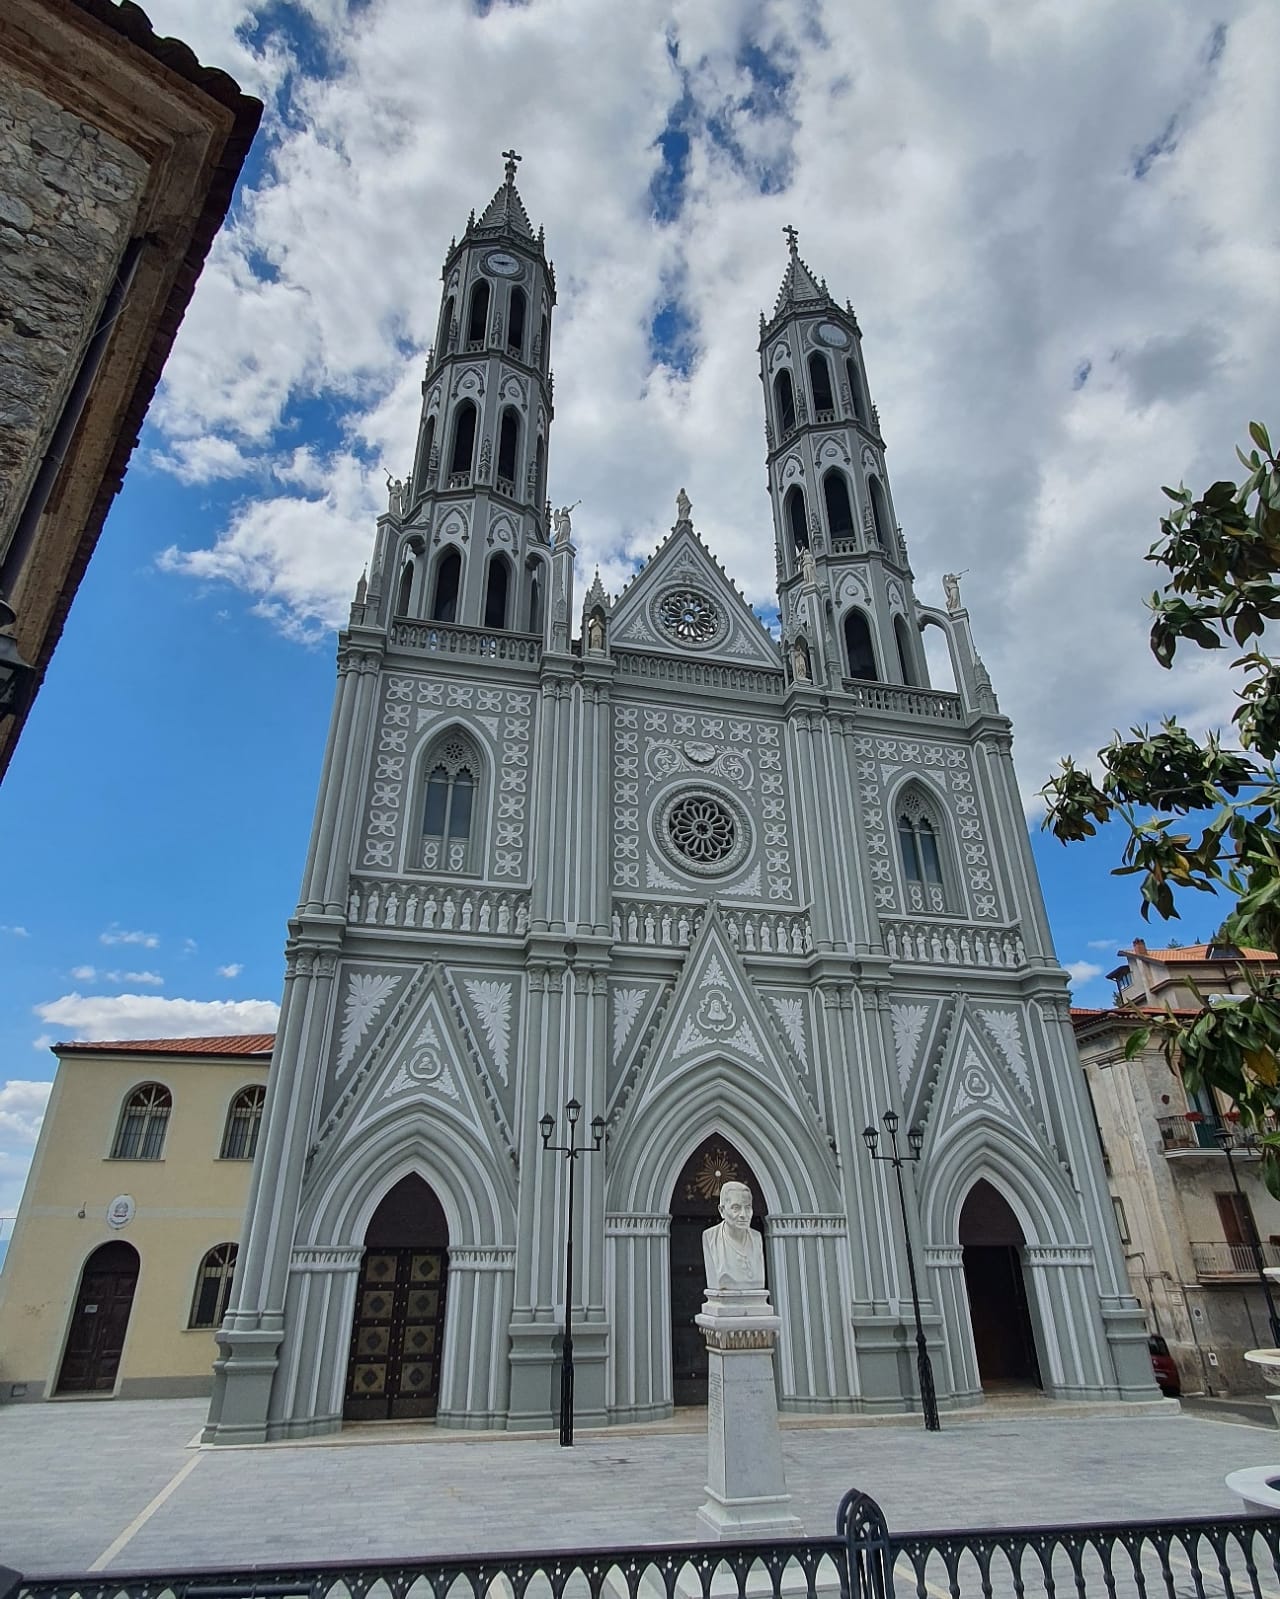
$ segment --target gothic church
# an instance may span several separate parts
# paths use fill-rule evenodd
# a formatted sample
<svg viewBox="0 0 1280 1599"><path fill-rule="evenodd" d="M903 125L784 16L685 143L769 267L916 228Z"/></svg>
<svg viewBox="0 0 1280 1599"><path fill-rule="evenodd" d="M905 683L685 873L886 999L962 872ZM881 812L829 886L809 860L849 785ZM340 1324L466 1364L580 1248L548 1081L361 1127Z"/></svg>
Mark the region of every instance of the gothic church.
<svg viewBox="0 0 1280 1599"><path fill-rule="evenodd" d="M905 1244L889 1166L869 1160L861 1134L889 1110L924 1131L921 1159L905 1173L925 1325L942 1410L980 1403L985 1383L1018 1383L1059 1399L1153 1399L1144 1325L1129 1288L1011 765L1010 740L953 582L943 609L916 600L852 307L838 305L791 245L777 302L758 339L782 637L769 634L699 538L682 490L671 535L616 598L595 581L578 608L570 517L546 506L555 274L516 190L512 156L501 188L448 251L411 475L395 483L338 649L338 682L234 1291L222 1330L207 1439L227 1443L327 1434L347 1420L431 1416L454 1428L546 1429L556 1416L565 1292L566 1161L543 1150L538 1121L575 1101L604 1124L601 1151L579 1161L572 1308L578 1424L636 1423L706 1399L705 1353L693 1322L702 1290L700 1239L728 1177L751 1186L781 1331L775 1369L780 1407L793 1412L899 1412L918 1406ZM921 635L931 625L946 639L958 691L930 688Z"/></svg>

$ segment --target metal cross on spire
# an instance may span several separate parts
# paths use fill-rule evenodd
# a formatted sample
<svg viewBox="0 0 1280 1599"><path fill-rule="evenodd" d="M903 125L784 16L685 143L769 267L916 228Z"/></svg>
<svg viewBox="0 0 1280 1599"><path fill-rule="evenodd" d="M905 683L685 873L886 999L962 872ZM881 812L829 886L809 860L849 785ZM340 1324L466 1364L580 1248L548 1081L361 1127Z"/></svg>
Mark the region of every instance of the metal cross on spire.
<svg viewBox="0 0 1280 1599"><path fill-rule="evenodd" d="M782 230L788 239L790 251L794 254L797 250L798 231L794 226L786 225Z"/></svg>
<svg viewBox="0 0 1280 1599"><path fill-rule="evenodd" d="M507 183L513 183L516 173L516 164L523 158L513 149L502 152L505 163L505 174Z"/></svg>

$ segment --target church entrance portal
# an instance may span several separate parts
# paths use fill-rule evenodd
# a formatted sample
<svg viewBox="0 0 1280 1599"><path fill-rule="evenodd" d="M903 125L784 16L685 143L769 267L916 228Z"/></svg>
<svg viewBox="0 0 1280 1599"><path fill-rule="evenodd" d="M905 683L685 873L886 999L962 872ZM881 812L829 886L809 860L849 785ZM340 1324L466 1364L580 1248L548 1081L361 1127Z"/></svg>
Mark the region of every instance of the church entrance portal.
<svg viewBox="0 0 1280 1599"><path fill-rule="evenodd" d="M111 1392L115 1387L139 1271L138 1251L121 1240L102 1245L91 1254L83 1267L78 1294L55 1392L60 1393Z"/></svg>
<svg viewBox="0 0 1280 1599"><path fill-rule="evenodd" d="M359 1280L343 1415L348 1420L407 1419L434 1416L438 1406L446 1292L448 1231L444 1213L433 1191L420 1177L410 1174L395 1185L381 1201L367 1228Z"/></svg>
<svg viewBox="0 0 1280 1599"><path fill-rule="evenodd" d="M706 1280L702 1249L702 1232L719 1221L719 1189L725 1181L745 1182L753 1193L753 1227L762 1233L766 1209L763 1194L747 1163L728 1140L712 1136L696 1149L678 1176L672 1199L670 1244L673 1400L675 1406L704 1406L707 1402L708 1357L701 1329L694 1322L702 1307Z"/></svg>
<svg viewBox="0 0 1280 1599"><path fill-rule="evenodd" d="M979 1374L983 1387L1042 1386L1023 1272L1022 1249L1025 1241L1019 1222L1005 1199L986 1180L978 1180L967 1196L960 1215L959 1237Z"/></svg>

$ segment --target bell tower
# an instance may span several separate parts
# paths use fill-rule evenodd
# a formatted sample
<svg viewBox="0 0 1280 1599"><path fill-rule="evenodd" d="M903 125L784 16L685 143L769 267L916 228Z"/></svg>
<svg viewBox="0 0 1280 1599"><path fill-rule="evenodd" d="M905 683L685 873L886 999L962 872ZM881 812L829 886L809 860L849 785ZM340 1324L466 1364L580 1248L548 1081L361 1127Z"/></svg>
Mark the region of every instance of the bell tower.
<svg viewBox="0 0 1280 1599"><path fill-rule="evenodd" d="M453 239L444 262L437 332L422 383L423 400L411 474L406 482L391 481L389 512L380 522L365 622L422 621L541 634L546 604L544 565L532 552L549 544L546 486L548 435L553 412L549 333L555 301L555 271L546 258L542 229L535 235L514 181L519 155L508 150L504 181L479 219L473 211L461 240Z"/></svg>
<svg viewBox="0 0 1280 1599"><path fill-rule="evenodd" d="M870 400L859 326L850 304L840 307L799 254L796 229L787 227L789 258L771 318L760 320L761 379L765 393L768 478L774 520L779 604L789 678L835 690L852 681L928 686L906 549L893 513L878 414Z"/></svg>

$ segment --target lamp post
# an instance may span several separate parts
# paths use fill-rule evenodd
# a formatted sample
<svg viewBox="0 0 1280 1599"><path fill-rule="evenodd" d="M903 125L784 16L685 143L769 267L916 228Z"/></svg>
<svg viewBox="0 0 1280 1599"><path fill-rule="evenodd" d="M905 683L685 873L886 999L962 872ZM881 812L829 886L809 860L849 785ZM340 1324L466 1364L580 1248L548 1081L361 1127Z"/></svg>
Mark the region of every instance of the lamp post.
<svg viewBox="0 0 1280 1599"><path fill-rule="evenodd" d="M560 1446L567 1447L573 1445L573 1418L574 1384L572 1324L574 1215L575 1172L577 1159L582 1155L600 1152L605 1129L604 1117L596 1116L590 1124L594 1142L591 1146L576 1144L575 1131L582 1109L577 1099L571 1099L564 1108L568 1127L568 1141L564 1146L549 1143L555 1128L555 1119L548 1113L542 1117L539 1124L544 1152L562 1153L568 1163L568 1200L565 1255L565 1306L560 1403Z"/></svg>
<svg viewBox="0 0 1280 1599"><path fill-rule="evenodd" d="M1261 1245L1251 1207L1243 1192L1236 1169L1232 1150L1234 1129L1220 1124L1215 1130L1215 1139L1226 1157L1234 1190L1240 1201L1239 1209L1245 1222L1248 1242L1267 1309L1272 1346L1280 1347L1280 1321L1272 1293L1271 1284L1266 1274Z"/></svg>
<svg viewBox="0 0 1280 1599"><path fill-rule="evenodd" d="M919 1162L924 1138L923 1130L916 1125L906 1133L910 1154L904 1157L900 1152L897 1135L899 1116L890 1109L883 1114L882 1120L889 1137L891 1153L878 1153L879 1132L871 1124L864 1129L862 1136L872 1160L891 1162L895 1172L907 1257L907 1261L915 1324L918 1381L925 1428L929 1431L941 1430L932 1369L922 1322L911 1232L907 1214L902 1169L905 1160Z"/></svg>

